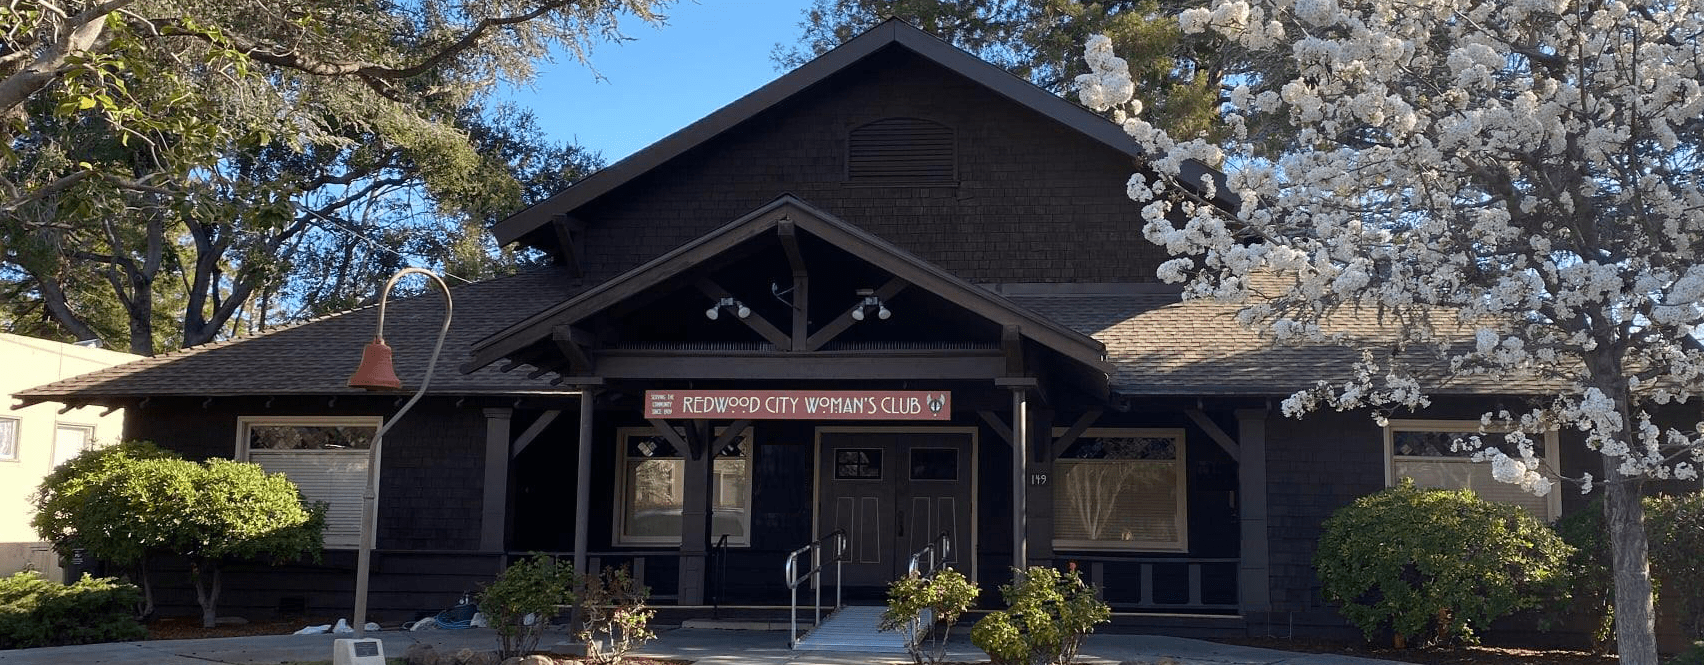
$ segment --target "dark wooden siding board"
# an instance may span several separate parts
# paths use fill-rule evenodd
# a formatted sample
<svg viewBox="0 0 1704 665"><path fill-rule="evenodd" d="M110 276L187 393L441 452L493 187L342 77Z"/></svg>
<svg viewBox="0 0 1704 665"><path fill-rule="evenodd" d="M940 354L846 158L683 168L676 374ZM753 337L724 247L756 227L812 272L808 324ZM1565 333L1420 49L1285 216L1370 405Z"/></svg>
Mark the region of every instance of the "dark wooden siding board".
<svg viewBox="0 0 1704 665"><path fill-rule="evenodd" d="M896 52L833 79L593 202L580 212L588 222L588 274L594 279L610 277L684 243L786 193L792 193L973 282L1149 281L1164 253L1141 237L1138 207L1122 195L1132 165L1128 158L940 68ZM846 131L863 123L896 115L936 119L954 128L958 153L958 187L848 186L845 182Z"/></svg>

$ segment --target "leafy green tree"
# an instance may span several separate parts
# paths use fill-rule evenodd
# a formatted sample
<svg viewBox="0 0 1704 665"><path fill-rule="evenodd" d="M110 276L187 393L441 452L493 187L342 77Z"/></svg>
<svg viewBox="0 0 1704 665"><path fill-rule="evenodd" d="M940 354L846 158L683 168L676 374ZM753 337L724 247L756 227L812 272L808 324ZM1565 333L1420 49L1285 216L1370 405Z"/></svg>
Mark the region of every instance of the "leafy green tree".
<svg viewBox="0 0 1704 665"><path fill-rule="evenodd" d="M1219 109L1227 58L1233 56L1220 41L1205 39L1184 40L1174 14L1189 3L1184 0L1113 0L1099 3L1071 0L815 0L800 24L804 34L797 43L776 45L772 56L780 67L793 67L829 50L892 16L899 18L1059 95L1069 93L1075 76L1089 71L1081 60L1081 45L1093 34L1106 34L1128 61L1149 120L1179 136L1220 136Z"/></svg>
<svg viewBox="0 0 1704 665"><path fill-rule="evenodd" d="M183 555L189 562L205 627L214 625L224 563L256 560L275 563L320 553L324 520L324 505L304 506L297 488L282 474L268 474L258 465L219 459L197 464L144 444L124 444L107 451L83 455L53 472L37 493L38 514L33 522L38 532L61 552L80 547L89 555L141 570L145 585L148 559L164 554Z"/></svg>
<svg viewBox="0 0 1704 665"><path fill-rule="evenodd" d="M654 0L427 0L405 4L300 0L282 4L252 0L93 0L63 3L21 2L0 15L0 181L0 278L12 282L73 338L113 337L79 307L94 286L108 291L98 301L121 309L129 350L147 354L160 348L157 314L170 311L172 346L201 344L240 328L241 314L255 297L282 296L298 253L319 243L348 243L353 221L389 230L424 217L447 220L452 229L495 210L513 210L522 200L516 173L479 151L477 124L503 123L500 112L484 119L488 93L499 80L526 81L535 61L560 46L580 56L587 40L614 35L619 14L655 21Z"/></svg>

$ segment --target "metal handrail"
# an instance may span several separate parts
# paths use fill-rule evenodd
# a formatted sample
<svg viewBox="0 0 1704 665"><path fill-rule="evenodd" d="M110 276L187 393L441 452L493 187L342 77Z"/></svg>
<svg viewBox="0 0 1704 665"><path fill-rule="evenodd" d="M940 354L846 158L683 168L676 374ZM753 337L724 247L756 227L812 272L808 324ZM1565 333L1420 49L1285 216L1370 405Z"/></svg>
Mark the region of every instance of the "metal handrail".
<svg viewBox="0 0 1704 665"><path fill-rule="evenodd" d="M835 609L841 608L841 569L848 547L848 538L843 529L837 529L788 554L784 567L784 573L791 597L790 620L790 647L796 647L798 641L797 618L797 587L807 579L815 580L815 610L813 627L821 624L822 587L820 576L823 564L822 549L825 542L833 539L835 549L830 562L835 564ZM811 554L811 568L800 573L797 563L800 555Z"/></svg>
<svg viewBox="0 0 1704 665"><path fill-rule="evenodd" d="M712 552L717 570L716 581L712 595L713 618L719 619L720 600L726 583L727 553L728 540L731 534L723 533L712 548Z"/></svg>
<svg viewBox="0 0 1704 665"><path fill-rule="evenodd" d="M908 575L929 577L937 572L951 554L951 539L948 531L943 530L924 548L911 555L908 565ZM920 570L919 563L926 555L928 562L927 570Z"/></svg>

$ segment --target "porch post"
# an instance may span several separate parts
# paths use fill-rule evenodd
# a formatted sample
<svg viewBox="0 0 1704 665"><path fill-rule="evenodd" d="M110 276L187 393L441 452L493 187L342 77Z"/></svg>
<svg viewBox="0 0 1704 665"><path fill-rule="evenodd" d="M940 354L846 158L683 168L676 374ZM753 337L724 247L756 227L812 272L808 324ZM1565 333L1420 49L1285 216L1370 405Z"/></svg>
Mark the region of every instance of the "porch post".
<svg viewBox="0 0 1704 665"><path fill-rule="evenodd" d="M678 605L700 605L704 604L709 543L710 491L715 451L710 449L708 421L694 421L688 433L694 449L685 461L679 568Z"/></svg>
<svg viewBox="0 0 1704 665"><path fill-rule="evenodd" d="M1240 455L1238 467L1240 528L1239 611L1248 621L1250 631L1255 630L1255 614L1263 615L1260 621L1264 625L1271 610L1267 506L1267 471L1265 441L1265 423L1268 413L1267 409L1239 409L1234 412L1237 418Z"/></svg>
<svg viewBox="0 0 1704 665"><path fill-rule="evenodd" d="M1053 484L1057 479L1051 477L1053 464L1051 451L1053 422L1056 414L1050 409L1038 408L1030 410L1027 416L1032 434L1028 440L1031 450L1026 471L1027 531L1033 542L1027 542L1026 547L1030 560L1050 565L1053 558L1052 545L1053 523L1052 515L1053 499ZM1049 477L1037 484L1029 480L1041 474Z"/></svg>
<svg viewBox="0 0 1704 665"><path fill-rule="evenodd" d="M1027 547L1027 512L1026 491L1028 448L1031 434L1027 406L1027 392L1025 388L1013 388L1012 393L1013 401L1012 444L1012 472L1013 568L1028 569Z"/></svg>
<svg viewBox="0 0 1704 665"><path fill-rule="evenodd" d="M512 408L487 408L483 410L486 421L486 437L482 510L481 514L480 549L487 552L501 552L505 550L504 538L507 512L509 461L510 457Z"/></svg>
<svg viewBox="0 0 1704 665"><path fill-rule="evenodd" d="M580 393L578 432L578 454L576 471L575 515L573 562L574 572L581 575L588 574L587 562L589 518L591 497L590 491L593 445L593 407L595 391L588 388ZM579 610L575 607L576 616Z"/></svg>

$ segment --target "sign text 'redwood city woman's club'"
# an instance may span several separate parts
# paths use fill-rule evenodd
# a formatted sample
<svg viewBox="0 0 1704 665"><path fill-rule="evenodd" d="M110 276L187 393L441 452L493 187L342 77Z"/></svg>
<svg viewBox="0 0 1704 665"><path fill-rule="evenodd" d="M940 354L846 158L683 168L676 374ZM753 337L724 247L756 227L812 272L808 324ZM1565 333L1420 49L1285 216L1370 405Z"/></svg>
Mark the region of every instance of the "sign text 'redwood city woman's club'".
<svg viewBox="0 0 1704 665"><path fill-rule="evenodd" d="M720 418L743 419L848 420L950 420L950 391L756 391L738 390L653 390L646 392L646 417L702 419Z"/></svg>

